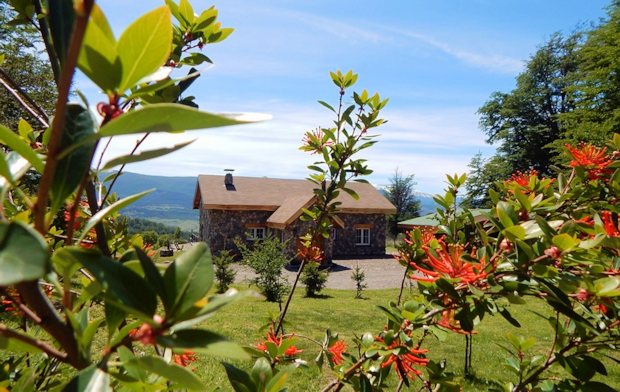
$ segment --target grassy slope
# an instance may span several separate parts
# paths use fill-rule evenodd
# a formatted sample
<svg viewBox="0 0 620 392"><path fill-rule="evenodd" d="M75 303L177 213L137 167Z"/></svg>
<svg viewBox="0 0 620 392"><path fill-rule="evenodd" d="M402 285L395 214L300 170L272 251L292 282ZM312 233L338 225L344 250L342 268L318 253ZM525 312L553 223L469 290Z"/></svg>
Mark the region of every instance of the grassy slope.
<svg viewBox="0 0 620 392"><path fill-rule="evenodd" d="M537 344L533 350L538 354L547 355L553 338L551 327L532 312L544 312L540 301L530 300L526 306L514 305L511 311L524 327L519 329L512 326L500 316L485 318L474 338L473 349L473 364L476 377L471 382L462 379L464 336L449 333L445 342L428 340L431 358L437 360L445 359L449 370L455 373L463 381L464 391L476 391L489 389L488 379L512 380L511 375L502 364L507 355L497 344L504 342L504 337L507 333L537 337ZM353 348L352 339L368 331L376 333L383 328L385 317L377 307L397 297L398 290L366 290L364 300L354 299L355 292L344 290L325 290L326 298L303 298L301 294L294 300L289 311L287 331L321 340L327 326L346 340L349 348ZM251 299L234 306L222 309L203 326L217 331L242 344L252 345L258 342L264 333L258 330L267 323L270 315L274 318L278 311L278 304L268 303L260 299ZM319 391L335 376L326 368L321 374L313 363L313 359L317 352L316 348L299 339L297 347L307 350L300 356L310 364L310 368L297 370L289 385L291 391ZM224 372L217 359L202 356L196 370L197 374L211 386L221 386L225 391L230 389ZM605 380L620 388L620 366L611 364L607 360L609 375ZM560 377L566 377L566 373L558 368L553 372ZM235 364L246 367L251 364Z"/></svg>

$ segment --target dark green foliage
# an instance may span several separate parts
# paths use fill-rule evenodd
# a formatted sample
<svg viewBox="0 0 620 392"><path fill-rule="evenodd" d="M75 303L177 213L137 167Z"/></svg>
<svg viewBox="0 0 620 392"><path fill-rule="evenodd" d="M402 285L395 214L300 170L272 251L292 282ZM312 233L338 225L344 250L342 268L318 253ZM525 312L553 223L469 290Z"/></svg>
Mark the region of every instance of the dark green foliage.
<svg viewBox="0 0 620 392"><path fill-rule="evenodd" d="M213 258L214 269L214 273L216 281L217 289L218 293L223 293L228 290L231 284L234 283L236 272L232 269L231 264L233 263L234 259L233 255L227 250L221 252Z"/></svg>
<svg viewBox="0 0 620 392"><path fill-rule="evenodd" d="M487 142L497 144L497 155L506 163L509 173L534 169L545 176L551 173L550 165L558 154L549 144L562 137L562 130L558 118L559 114L571 111L574 107L574 100L566 94L565 89L573 83L570 77L577 68L577 54L584 34L575 33L567 37L555 34L537 50L528 62L525 71L518 76L516 88L509 93L497 92L493 93L490 98L479 110L481 128L487 136Z"/></svg>
<svg viewBox="0 0 620 392"><path fill-rule="evenodd" d="M40 55L35 46L41 42L34 28L28 25L9 26L7 23L14 17L6 1L0 1L0 52L5 56L4 60L0 65L2 71L49 115L53 113L54 104L56 99L56 93L54 79L47 60ZM40 124L22 108L12 95L0 84L0 123L14 130L17 129L17 125L20 118L24 118L36 129L41 129Z"/></svg>
<svg viewBox="0 0 620 392"><path fill-rule="evenodd" d="M471 208L489 208L492 204L489 194L489 189L497 190L495 183L510 177L510 172L507 163L498 156L494 156L485 160L479 152L473 157L468 165L471 169L468 175L465 185L466 192L461 204L462 207Z"/></svg>
<svg viewBox="0 0 620 392"><path fill-rule="evenodd" d="M324 289L326 285L328 276L328 270L320 270L320 264L316 262L308 262L305 266L304 270L301 277L301 282L305 285L306 289L306 297L314 297Z"/></svg>
<svg viewBox="0 0 620 392"><path fill-rule="evenodd" d="M158 235L155 231L149 230L150 231L145 231L141 233L143 240L146 244L153 245L155 245L158 241Z"/></svg>
<svg viewBox="0 0 620 392"><path fill-rule="evenodd" d="M620 131L620 7L617 2L610 7L608 19L595 29L590 32L585 43L578 54L578 67L574 77L576 83L567 89L568 94L575 102L575 109L571 112L560 115L560 119L565 130L563 141L575 144L580 141L585 141L598 145L604 145L614 132Z"/></svg>
<svg viewBox="0 0 620 392"><path fill-rule="evenodd" d="M396 213L388 218L388 229L394 240L398 233L398 222L419 216L420 210L420 202L415 196L413 192L413 188L416 184L413 174L405 176L396 168L394 175L389 179L390 183L386 189L386 197L396 208Z"/></svg>
<svg viewBox="0 0 620 392"><path fill-rule="evenodd" d="M235 239L235 243L242 255L242 262L252 268L257 275L253 282L266 297L267 301L274 302L280 302L289 289L289 285L282 273L283 267L290 262L289 258L285 256L285 248L286 244L273 236L269 236L263 240L254 242L250 247L239 238Z"/></svg>
<svg viewBox="0 0 620 392"><path fill-rule="evenodd" d="M365 273L359 266L357 264L351 275L351 279L356 282L356 294L355 298L359 299L363 298L362 295L363 290L367 288L367 284L365 282L366 276L365 278Z"/></svg>
<svg viewBox="0 0 620 392"><path fill-rule="evenodd" d="M181 231L177 226L177 228L169 226L156 222L146 219L138 218L124 217L127 221L129 233L131 234L142 233L144 236L144 233L150 231L154 232L159 235L168 234L172 235L176 238L185 239L189 239L190 233Z"/></svg>

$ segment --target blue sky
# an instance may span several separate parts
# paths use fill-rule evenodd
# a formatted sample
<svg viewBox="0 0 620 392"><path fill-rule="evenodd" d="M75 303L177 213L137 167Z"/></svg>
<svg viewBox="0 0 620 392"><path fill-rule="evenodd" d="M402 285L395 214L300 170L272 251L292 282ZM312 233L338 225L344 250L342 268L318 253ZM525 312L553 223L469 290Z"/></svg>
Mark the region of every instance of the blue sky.
<svg viewBox="0 0 620 392"><path fill-rule="evenodd" d="M368 179L374 184L385 186L397 167L403 174L414 174L420 192L437 193L444 189L444 174L466 172L470 158L480 150L486 157L494 153L493 147L485 144L476 113L493 91L510 91L514 86L516 77L536 48L557 31L570 32L579 25L595 23L604 16L608 0L497 0L323 1L266 1L256 2L228 0L216 5L222 25L236 30L225 42L206 46L202 51L215 62L190 89L202 109L213 112L259 112L272 114L273 120L257 124L151 137L143 148L150 149L198 138L191 146L159 160L130 165L127 170L146 174L180 176L223 173L224 168L235 168L235 175L304 178L312 158L298 149L305 131L331 124L332 118L316 101L336 102L338 95L328 76L329 70L352 70L360 75L355 90L367 89L391 100L383 115L389 122L379 129L379 142L363 155L374 172ZM105 0L100 4L118 35L134 18L164 2ZM111 158L128 153L136 137L116 140L105 157ZM78 77L77 87L85 92L93 105L104 97L82 77ZM213 3L194 0L192 4L198 10L209 7Z"/></svg>

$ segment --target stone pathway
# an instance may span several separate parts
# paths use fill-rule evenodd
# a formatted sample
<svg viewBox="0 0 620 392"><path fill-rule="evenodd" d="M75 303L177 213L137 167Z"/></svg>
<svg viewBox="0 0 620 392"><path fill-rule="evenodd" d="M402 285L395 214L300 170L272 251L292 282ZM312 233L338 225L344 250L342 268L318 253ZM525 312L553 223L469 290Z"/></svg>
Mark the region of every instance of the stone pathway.
<svg viewBox="0 0 620 392"><path fill-rule="evenodd" d="M367 289L400 288L405 268L398 263L391 255L384 258L376 259L362 259L334 260L329 275L327 285L328 288L336 289L355 290L355 283L351 278L352 273L357 265L358 265L365 274L365 282L368 286ZM248 282L254 275L250 268L236 263L233 267L237 271L236 282ZM297 271L296 266L284 270L285 275L290 282L293 282Z"/></svg>

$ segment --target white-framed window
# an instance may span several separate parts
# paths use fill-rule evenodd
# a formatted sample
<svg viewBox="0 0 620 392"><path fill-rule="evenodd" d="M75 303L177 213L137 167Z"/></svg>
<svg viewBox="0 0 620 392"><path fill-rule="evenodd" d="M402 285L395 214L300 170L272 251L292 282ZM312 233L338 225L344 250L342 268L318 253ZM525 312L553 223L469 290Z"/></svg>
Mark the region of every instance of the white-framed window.
<svg viewBox="0 0 620 392"><path fill-rule="evenodd" d="M259 240L263 240L265 237L265 228L263 227L255 227L251 228L248 228L247 235L247 239L253 241Z"/></svg>
<svg viewBox="0 0 620 392"><path fill-rule="evenodd" d="M366 246L370 245L370 228L356 228L355 230L356 240L355 244L359 246Z"/></svg>

